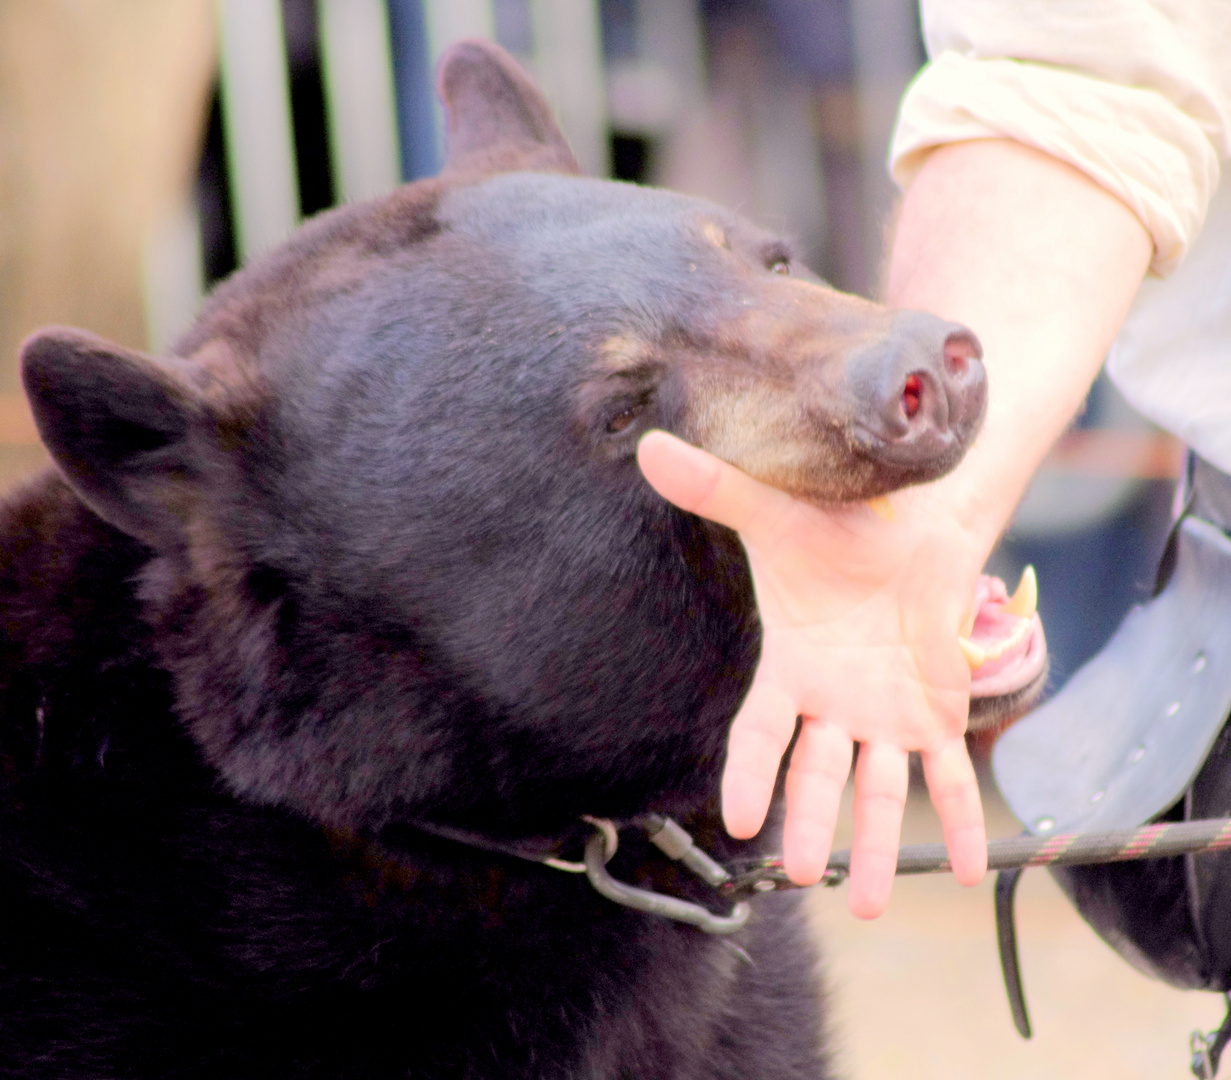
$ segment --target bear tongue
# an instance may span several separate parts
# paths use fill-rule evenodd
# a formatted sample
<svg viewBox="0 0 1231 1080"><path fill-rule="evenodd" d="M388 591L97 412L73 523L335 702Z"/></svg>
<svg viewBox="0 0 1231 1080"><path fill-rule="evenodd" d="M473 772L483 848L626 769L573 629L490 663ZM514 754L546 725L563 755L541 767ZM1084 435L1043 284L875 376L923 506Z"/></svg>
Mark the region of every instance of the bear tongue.
<svg viewBox="0 0 1231 1080"><path fill-rule="evenodd" d="M1016 593L1011 598L1002 579L986 575L980 577L976 591L976 615L970 637L962 640L963 650L971 667L971 698L984 698L1009 694L1028 686L1040 675L1046 665L1046 648L1042 625L1036 610L1037 586L1033 569L1028 566Z"/></svg>

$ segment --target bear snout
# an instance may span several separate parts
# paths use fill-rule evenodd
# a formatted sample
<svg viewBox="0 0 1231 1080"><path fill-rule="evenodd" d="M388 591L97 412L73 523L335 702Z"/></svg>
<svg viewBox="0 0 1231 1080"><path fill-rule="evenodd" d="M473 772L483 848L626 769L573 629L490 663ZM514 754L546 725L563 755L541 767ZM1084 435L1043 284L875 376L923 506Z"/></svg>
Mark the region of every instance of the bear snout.
<svg viewBox="0 0 1231 1080"><path fill-rule="evenodd" d="M856 444L868 455L891 466L936 476L952 467L969 446L983 419L987 398L987 379L978 338L965 328L924 313L898 312L885 335L852 355L847 364L847 393L857 408L852 431Z"/></svg>

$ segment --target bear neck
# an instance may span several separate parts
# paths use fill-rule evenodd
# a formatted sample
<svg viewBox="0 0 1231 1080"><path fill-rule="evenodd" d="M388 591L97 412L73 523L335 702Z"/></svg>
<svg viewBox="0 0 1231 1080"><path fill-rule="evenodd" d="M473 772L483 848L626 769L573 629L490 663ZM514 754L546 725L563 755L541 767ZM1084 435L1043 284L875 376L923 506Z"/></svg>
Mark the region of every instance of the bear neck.
<svg viewBox="0 0 1231 1080"><path fill-rule="evenodd" d="M174 727L170 681L154 662L150 629L141 617L134 579L150 557L150 550L100 519L74 495L57 473L51 472L34 481L0 508L0 619L4 630L0 645L0 760L11 800L21 801L23 789L33 786L46 792L50 776L72 785L107 770L109 757L139 748L141 758L154 759L183 737Z"/></svg>

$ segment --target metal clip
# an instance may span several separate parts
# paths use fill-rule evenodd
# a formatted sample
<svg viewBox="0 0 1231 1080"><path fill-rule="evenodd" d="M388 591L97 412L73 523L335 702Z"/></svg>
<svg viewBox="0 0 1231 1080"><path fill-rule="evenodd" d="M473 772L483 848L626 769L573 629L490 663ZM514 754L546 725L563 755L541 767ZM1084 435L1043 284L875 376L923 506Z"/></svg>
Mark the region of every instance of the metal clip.
<svg viewBox="0 0 1231 1080"><path fill-rule="evenodd" d="M692 872L714 888L719 888L731 879L731 873L695 844L692 836L671 818L655 814L647 814L640 821L648 839L671 859L683 862Z"/></svg>
<svg viewBox="0 0 1231 1080"><path fill-rule="evenodd" d="M737 902L728 915L717 915L698 904L625 884L613 878L606 870L606 864L615 853L611 839L615 834L615 824L604 819L588 819L597 829L587 842L585 850L586 873L593 887L603 896L617 903L646 913L659 915L694 926L709 934L730 934L742 928L750 917L751 905L746 901ZM682 859L704 881L710 876L705 871L705 862L713 863L707 855L703 859ZM679 844L682 853L674 858L682 858L686 850L703 855L688 838L688 845ZM680 833L687 837L675 822L671 822ZM672 833L672 839L680 839Z"/></svg>
<svg viewBox="0 0 1231 1080"><path fill-rule="evenodd" d="M1199 1030L1194 1030L1190 1037L1190 1047L1192 1055L1191 1070L1197 1080L1214 1080L1215 1074L1215 1067L1212 1061L1210 1052L1213 1041L1212 1036L1206 1036Z"/></svg>
<svg viewBox="0 0 1231 1080"><path fill-rule="evenodd" d="M1208 1034L1204 1034L1198 1030L1193 1031L1190 1038L1191 1058L1191 1071L1198 1080L1212 1080L1217 1075L1221 1056L1231 1037L1231 991L1223 994L1228 1006L1228 1011L1220 1028Z"/></svg>

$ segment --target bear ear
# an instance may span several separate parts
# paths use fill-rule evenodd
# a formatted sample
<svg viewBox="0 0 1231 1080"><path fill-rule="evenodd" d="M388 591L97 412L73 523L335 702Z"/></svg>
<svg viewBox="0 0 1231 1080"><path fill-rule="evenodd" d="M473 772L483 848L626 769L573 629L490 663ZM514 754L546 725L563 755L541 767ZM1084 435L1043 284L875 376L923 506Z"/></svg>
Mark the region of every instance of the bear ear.
<svg viewBox="0 0 1231 1080"><path fill-rule="evenodd" d="M118 528L159 550L178 545L181 539L195 470L188 452L189 433L205 409L188 388L155 359L72 329L54 328L37 333L24 344L21 354L22 378L41 437L72 488L100 516Z"/></svg>
<svg viewBox="0 0 1231 1080"><path fill-rule="evenodd" d="M438 91L445 106L447 121L447 156L444 173L474 172L491 173L519 170L580 174L580 169L546 101L524 71L504 50L489 42L474 40L455 43L447 50L438 67Z"/></svg>

